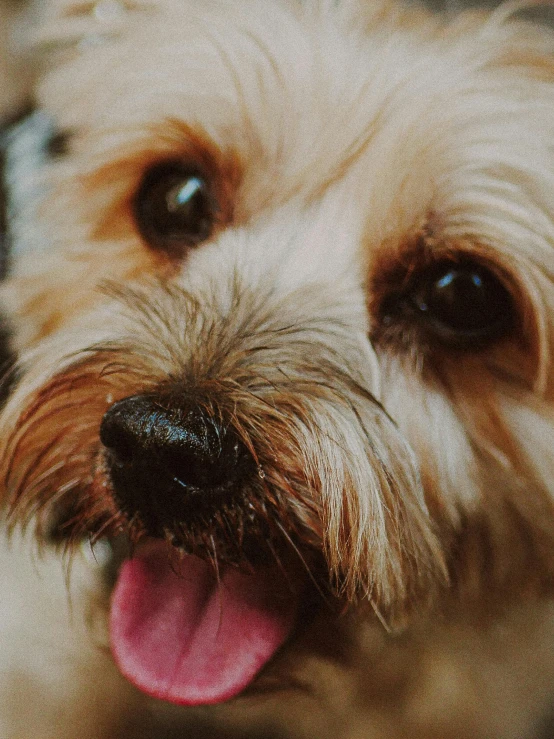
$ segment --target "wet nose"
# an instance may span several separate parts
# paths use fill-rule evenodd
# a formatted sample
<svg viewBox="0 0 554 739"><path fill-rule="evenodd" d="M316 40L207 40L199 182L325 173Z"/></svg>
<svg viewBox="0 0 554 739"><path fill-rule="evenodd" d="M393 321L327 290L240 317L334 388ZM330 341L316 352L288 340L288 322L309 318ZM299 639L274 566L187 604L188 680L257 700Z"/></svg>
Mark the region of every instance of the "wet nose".
<svg viewBox="0 0 554 739"><path fill-rule="evenodd" d="M203 407L193 402L185 402L176 407L169 406L154 395L139 395L126 398L114 404L106 413L101 423L100 438L107 451L106 460L115 495L124 511L130 516L138 514L153 535L160 534L164 528L184 519L190 506L217 506L239 485L248 465L248 453L232 428L213 416Z"/></svg>

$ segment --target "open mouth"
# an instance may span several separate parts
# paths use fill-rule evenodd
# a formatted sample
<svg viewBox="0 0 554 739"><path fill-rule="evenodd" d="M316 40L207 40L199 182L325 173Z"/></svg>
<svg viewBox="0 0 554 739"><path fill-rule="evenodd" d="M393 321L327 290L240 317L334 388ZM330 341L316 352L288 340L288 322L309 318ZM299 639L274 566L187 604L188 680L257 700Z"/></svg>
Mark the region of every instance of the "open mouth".
<svg viewBox="0 0 554 739"><path fill-rule="evenodd" d="M137 687L151 696L178 704L193 705L218 703L234 697L245 689L291 635L302 611L306 587L300 578L295 579L276 566L262 565L247 572L229 566L218 573L210 564L193 555L173 555L163 540L147 539L121 566L112 596L110 614L110 636L113 655L122 673Z"/></svg>
<svg viewBox="0 0 554 739"><path fill-rule="evenodd" d="M121 512L114 517L114 527L106 526L102 515L97 523L70 505L55 509L48 530L48 540L69 552L78 541L105 542L110 552L100 562L106 581L112 588L109 609L109 630L111 651L121 673L136 687L149 696L176 704L193 706L221 703L236 696L257 683L257 676L283 646L305 630L325 599L332 599L328 576L321 551L294 543L292 538L278 536L268 529L267 537L249 536L243 539L243 557L237 560L215 528L209 533L214 547L210 554L194 535L190 541L166 530L163 537L149 532L137 516L131 521Z"/></svg>
<svg viewBox="0 0 554 739"><path fill-rule="evenodd" d="M205 705L223 702L254 686L255 679L286 642L309 622L318 597L316 583L329 583L321 546L320 520L315 505L294 491L304 483L294 465L277 469L270 462L261 469L249 447L231 425L188 400L178 404L150 395L128 397L112 405L101 421L99 441L94 435L80 468L65 487L55 481L62 494L43 508L43 532L67 551L83 540L113 542L114 556L104 571L113 583L109 617L111 651L122 674L141 691L160 700L183 705Z"/></svg>
<svg viewBox="0 0 554 739"><path fill-rule="evenodd" d="M112 652L121 672L137 687L151 696L178 704L195 705L224 702L244 690L293 632L302 605L305 577L297 577L298 566L286 567L275 553L273 529L280 513L269 511L271 494L256 493L257 475L252 456L230 426L188 399L176 404L159 395L130 396L113 405L103 418L100 430L101 448L96 477L96 493L101 499L107 490L122 527L137 542L130 558L124 560L117 576L111 602L109 623Z"/></svg>

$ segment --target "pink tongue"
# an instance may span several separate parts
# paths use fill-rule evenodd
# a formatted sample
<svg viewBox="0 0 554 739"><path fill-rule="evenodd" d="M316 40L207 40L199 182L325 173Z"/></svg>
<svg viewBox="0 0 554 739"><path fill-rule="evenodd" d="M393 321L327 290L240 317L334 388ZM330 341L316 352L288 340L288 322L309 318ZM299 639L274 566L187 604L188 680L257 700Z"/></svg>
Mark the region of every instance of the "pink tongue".
<svg viewBox="0 0 554 739"><path fill-rule="evenodd" d="M190 705L216 703L231 698L244 689L285 640L292 628L297 608L297 595L281 575L269 568L250 575L230 569L223 572L218 585L209 565L194 556L188 556L178 563L177 574L171 569L166 545L152 541L136 556L123 564L111 603L110 626L112 651L122 673L139 688L152 696L176 703Z"/></svg>

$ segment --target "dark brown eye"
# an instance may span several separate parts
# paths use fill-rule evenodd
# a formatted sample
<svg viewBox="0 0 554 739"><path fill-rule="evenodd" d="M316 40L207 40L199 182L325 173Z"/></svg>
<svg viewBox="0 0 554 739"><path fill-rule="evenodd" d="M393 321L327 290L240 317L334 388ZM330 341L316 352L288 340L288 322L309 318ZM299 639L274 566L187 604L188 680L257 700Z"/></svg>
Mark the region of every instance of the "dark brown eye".
<svg viewBox="0 0 554 739"><path fill-rule="evenodd" d="M383 310L385 323L390 323L398 317L403 316L414 320L429 333L445 343L461 346L482 345L500 338L513 328L515 320L513 301L509 292L498 276L482 265L470 260L459 261L442 260L415 275L404 290L386 303Z"/></svg>
<svg viewBox="0 0 554 739"><path fill-rule="evenodd" d="M143 237L152 247L166 252L173 256L182 256L187 247L195 246L210 237L217 219L217 205L206 177L201 172L180 163L168 162L158 164L148 170L135 196L134 207L136 222Z"/></svg>

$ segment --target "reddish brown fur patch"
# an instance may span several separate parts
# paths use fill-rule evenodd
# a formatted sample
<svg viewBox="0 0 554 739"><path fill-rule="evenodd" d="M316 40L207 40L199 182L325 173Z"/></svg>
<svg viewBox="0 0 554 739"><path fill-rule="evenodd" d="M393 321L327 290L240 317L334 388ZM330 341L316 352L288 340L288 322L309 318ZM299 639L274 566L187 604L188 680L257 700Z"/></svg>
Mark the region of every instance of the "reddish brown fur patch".
<svg viewBox="0 0 554 739"><path fill-rule="evenodd" d="M144 388L147 379L138 371L130 372L121 356L100 353L77 361L68 371L58 375L32 395L20 418L17 426L4 444L5 456L0 472L6 491L10 517L27 520L36 516L39 533L48 525L52 507L70 505L71 509L85 518L82 522L83 530L88 526L98 526L98 522L107 519L107 499L92 502L88 495L93 479L96 458L99 446L98 430L102 416L110 405L136 388Z"/></svg>

